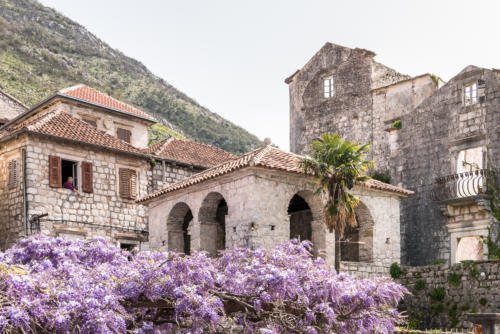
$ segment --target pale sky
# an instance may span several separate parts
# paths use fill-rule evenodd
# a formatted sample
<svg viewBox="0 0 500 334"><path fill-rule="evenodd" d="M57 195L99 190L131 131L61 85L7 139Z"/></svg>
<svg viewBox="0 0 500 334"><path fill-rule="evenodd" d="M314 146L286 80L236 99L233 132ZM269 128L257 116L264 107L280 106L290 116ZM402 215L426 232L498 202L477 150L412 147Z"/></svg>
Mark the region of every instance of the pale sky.
<svg viewBox="0 0 500 334"><path fill-rule="evenodd" d="M376 60L405 74L414 75L434 73L448 80L469 64L490 68L500 68L500 0L411 0L322 1L310 0L176 0L93 0L79 1L57 0L40 0L43 4L52 7L81 24L111 46L142 62L153 72L213 111L256 134L260 138L269 137L282 148L289 149L288 87L283 80L305 64L326 41L346 46L369 49L377 54Z"/></svg>

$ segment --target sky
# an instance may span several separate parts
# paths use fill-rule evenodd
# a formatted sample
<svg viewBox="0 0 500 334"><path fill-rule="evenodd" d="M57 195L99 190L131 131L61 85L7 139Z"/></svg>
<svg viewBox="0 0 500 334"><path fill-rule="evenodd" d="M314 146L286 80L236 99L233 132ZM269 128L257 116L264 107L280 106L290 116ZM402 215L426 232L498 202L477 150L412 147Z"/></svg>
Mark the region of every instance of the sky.
<svg viewBox="0 0 500 334"><path fill-rule="evenodd" d="M206 107L263 139L268 137L281 148L289 149L289 94L284 79L303 66L327 41L346 46L369 49L377 54L376 60L405 74L414 75L433 72L447 81L469 64L490 68L500 68L500 0L494 0L343 0L247 0L98 0L75 1L61 0L39 0L42 4L52 7L85 27L112 47L142 62L155 74L164 79Z"/></svg>

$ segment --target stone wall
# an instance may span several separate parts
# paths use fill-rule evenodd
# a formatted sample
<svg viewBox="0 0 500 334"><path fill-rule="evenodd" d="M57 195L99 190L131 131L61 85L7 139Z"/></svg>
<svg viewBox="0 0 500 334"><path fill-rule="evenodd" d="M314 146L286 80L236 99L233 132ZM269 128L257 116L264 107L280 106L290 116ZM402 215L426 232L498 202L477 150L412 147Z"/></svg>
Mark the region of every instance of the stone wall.
<svg viewBox="0 0 500 334"><path fill-rule="evenodd" d="M188 230L190 236L192 249L205 250L212 255L216 254L215 214L218 203L224 198L228 209L225 219L225 232L226 248L240 247L259 248L272 248L290 239L290 216L288 208L294 195L302 197L308 205L311 214L306 216L311 220L311 233L315 254L325 256L328 264L334 265L335 255L335 234L327 231L324 221L322 199L313 195L317 185L313 179L296 174L256 168L245 168L240 170L170 193L149 203L150 247L154 249L162 248L179 250L184 248L179 243L183 233L180 225L189 210L193 217ZM387 266L391 263L399 261L400 255L399 232L399 198L394 194L356 186L354 192L360 199L373 221L373 228L371 249L374 266Z"/></svg>
<svg viewBox="0 0 500 334"><path fill-rule="evenodd" d="M286 80L290 90L290 147L293 152L304 153L312 140L324 132L336 132L350 140L362 143L372 143L372 152L368 155L377 165L375 172L391 176L391 183L416 191L415 196L401 202L401 242L402 262L411 265L421 265L431 263L438 259L450 259L450 239L446 228L447 220L438 204L431 199L435 178L456 173L457 156L460 150L481 146L487 147L494 166L500 166L500 71L469 66L440 88L435 76L427 74L412 78L400 74L374 61L373 54L364 50L346 48L327 43L302 69ZM478 88L478 94L484 93L485 98L472 106L463 106L463 86L475 81L483 83ZM324 99L321 80L331 73L335 80L335 97ZM395 120L402 120L402 129L391 128Z"/></svg>
<svg viewBox="0 0 500 334"><path fill-rule="evenodd" d="M447 220L440 209L440 205L432 200L432 191L437 177L456 173L457 157L460 150L480 146L487 146L493 165L500 166L500 132L498 131L500 122L500 76L498 72L472 67L468 67L418 106L415 110L402 117L403 128L398 132L398 154L390 158L392 178L396 184L400 184L416 192L414 197L402 201L402 241L404 245L403 263L414 265L430 264L437 259L450 259L450 239L446 228ZM463 85L478 80L485 80L485 101L472 106L463 106Z"/></svg>
<svg viewBox="0 0 500 334"><path fill-rule="evenodd" d="M0 249L4 249L16 241L19 235L24 234L25 230L24 207L23 194L24 196L23 169L23 149L26 149L27 140L27 136L22 136L16 141L0 146L0 237ZM8 183L9 175L9 170L8 166L11 161L16 161L17 167L17 180L15 186L9 187Z"/></svg>
<svg viewBox="0 0 500 334"><path fill-rule="evenodd" d="M388 277L390 276L389 271L389 266L385 266L377 265L373 263L362 262L358 262L340 261L339 273L346 273L358 278L371 278L383 276Z"/></svg>
<svg viewBox="0 0 500 334"><path fill-rule="evenodd" d="M9 95L0 90L0 124L15 117L27 109L18 101Z"/></svg>
<svg viewBox="0 0 500 334"><path fill-rule="evenodd" d="M489 261L465 262L452 265L434 265L418 267L403 267L403 274L397 281L407 287L412 294L406 297L400 306L408 315L409 319L417 319L420 328L429 328L470 327L464 316L465 313L498 313L500 309L500 260L491 260Z"/></svg>

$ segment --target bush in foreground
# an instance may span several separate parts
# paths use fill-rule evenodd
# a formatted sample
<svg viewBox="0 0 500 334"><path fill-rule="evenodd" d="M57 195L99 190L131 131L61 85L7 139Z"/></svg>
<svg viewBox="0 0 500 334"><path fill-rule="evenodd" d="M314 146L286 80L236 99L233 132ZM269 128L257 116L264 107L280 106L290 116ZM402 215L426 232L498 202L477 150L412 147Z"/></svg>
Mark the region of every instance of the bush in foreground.
<svg viewBox="0 0 500 334"><path fill-rule="evenodd" d="M400 316L394 307L408 290L388 279L360 280L327 269L322 259L314 260L310 257L310 243L291 241L272 250L254 250L238 249L225 251L221 257L214 259L196 251L192 256L163 252L142 252L133 256L99 239L80 241L38 236L23 240L0 256L0 332L5 333L68 333L214 333L221 323L234 322L244 327L243 333L391 333Z"/></svg>

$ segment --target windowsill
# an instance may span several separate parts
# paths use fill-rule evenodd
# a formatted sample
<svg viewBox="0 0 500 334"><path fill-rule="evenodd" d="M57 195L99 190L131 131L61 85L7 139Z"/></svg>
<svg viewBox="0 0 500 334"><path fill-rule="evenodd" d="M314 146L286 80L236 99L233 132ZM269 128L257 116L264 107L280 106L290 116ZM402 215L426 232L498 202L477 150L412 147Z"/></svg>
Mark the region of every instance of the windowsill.
<svg viewBox="0 0 500 334"><path fill-rule="evenodd" d="M480 109L483 107L484 101L483 103L479 102L476 103L471 105L467 105L467 106L462 104L462 107L460 111L459 110L459 114L465 113L469 113L468 112Z"/></svg>

